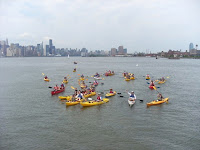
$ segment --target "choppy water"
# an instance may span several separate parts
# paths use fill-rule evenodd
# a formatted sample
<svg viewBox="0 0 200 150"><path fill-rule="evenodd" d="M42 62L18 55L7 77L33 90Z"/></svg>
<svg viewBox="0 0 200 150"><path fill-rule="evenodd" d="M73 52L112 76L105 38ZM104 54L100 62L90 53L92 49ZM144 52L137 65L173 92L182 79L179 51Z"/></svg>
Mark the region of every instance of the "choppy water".
<svg viewBox="0 0 200 150"><path fill-rule="evenodd" d="M138 149L153 150L157 149L184 150L190 149L195 150L200 149L200 101L200 86L199 82L200 66L200 60L186 59L175 60L148 58L84 58L74 57L70 58L58 57L50 58L0 58L0 84L1 88L0 93L0 149L4 150L17 149L49 149L80 149L84 150L93 149L108 149L112 150L121 149ZM110 102L102 105L85 108L79 105L68 107L63 103L60 102L57 96L51 96L49 86L53 86L56 84L61 84L63 77L69 74L71 78L67 84L65 92L58 95L66 95L73 92L70 86L78 87L78 74L83 74L89 77L86 83L94 81L90 76L97 72L103 73L108 69L116 71L116 76L108 77L101 81L105 85L99 85L96 90L99 92L104 92L110 88L118 92L121 92L124 97L117 96L110 98ZM148 85L144 77L148 73L155 79L162 77L170 77L165 84L159 86L158 91L162 93L164 97L170 97L169 103L147 108L146 103L155 99L157 95L157 91L152 91L148 89ZM144 100L143 104L138 100L132 108L128 107L127 99L127 95L124 90L134 90L138 98ZM127 82L122 79L122 71L134 72L137 80ZM42 73L46 73L52 82L47 83L43 81ZM73 74L72 70L77 66L77 72ZM78 61L77 65L72 64L74 61Z"/></svg>

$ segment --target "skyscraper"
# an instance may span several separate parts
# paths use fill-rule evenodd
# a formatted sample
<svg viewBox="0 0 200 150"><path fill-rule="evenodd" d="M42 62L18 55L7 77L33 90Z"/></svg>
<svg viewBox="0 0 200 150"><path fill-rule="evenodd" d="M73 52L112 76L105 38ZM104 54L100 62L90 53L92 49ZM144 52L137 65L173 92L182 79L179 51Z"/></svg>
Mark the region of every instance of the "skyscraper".
<svg viewBox="0 0 200 150"><path fill-rule="evenodd" d="M124 51L123 46L119 46L118 49L118 54L124 54Z"/></svg>
<svg viewBox="0 0 200 150"><path fill-rule="evenodd" d="M53 46L52 39L49 39L49 54L53 54L52 53Z"/></svg>
<svg viewBox="0 0 200 150"><path fill-rule="evenodd" d="M189 50L195 49L194 48L193 43L190 43L189 46Z"/></svg>

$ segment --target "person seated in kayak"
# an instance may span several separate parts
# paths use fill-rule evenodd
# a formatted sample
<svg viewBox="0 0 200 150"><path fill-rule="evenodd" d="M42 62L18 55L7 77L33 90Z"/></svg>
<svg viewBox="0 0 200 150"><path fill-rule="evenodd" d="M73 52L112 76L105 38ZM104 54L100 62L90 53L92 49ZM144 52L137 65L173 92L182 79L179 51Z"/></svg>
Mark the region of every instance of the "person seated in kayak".
<svg viewBox="0 0 200 150"><path fill-rule="evenodd" d="M96 72L95 77L99 77L101 76L97 73L99 72Z"/></svg>
<svg viewBox="0 0 200 150"><path fill-rule="evenodd" d="M57 85L54 87L54 91L57 91L61 89L57 86Z"/></svg>
<svg viewBox="0 0 200 150"><path fill-rule="evenodd" d="M157 96L157 101L162 101L163 97L164 98L160 92Z"/></svg>
<svg viewBox="0 0 200 150"><path fill-rule="evenodd" d="M109 93L114 93L111 88Z"/></svg>
<svg viewBox="0 0 200 150"><path fill-rule="evenodd" d="M150 85L151 86L155 86L154 82L153 81L152 79Z"/></svg>
<svg viewBox="0 0 200 150"><path fill-rule="evenodd" d="M146 76L148 79L150 77L148 73Z"/></svg>
<svg viewBox="0 0 200 150"><path fill-rule="evenodd" d="M161 81L165 81L165 78L163 77L162 76Z"/></svg>
<svg viewBox="0 0 200 150"><path fill-rule="evenodd" d="M134 74L132 74L131 77L134 77Z"/></svg>
<svg viewBox="0 0 200 150"><path fill-rule="evenodd" d="M75 96L77 95L73 94L72 97L71 101L73 102L77 101L76 100Z"/></svg>
<svg viewBox="0 0 200 150"><path fill-rule="evenodd" d="M127 74L126 79L130 79L130 75L128 75Z"/></svg>
<svg viewBox="0 0 200 150"><path fill-rule="evenodd" d="M97 97L97 101L103 101L102 96L101 98L100 93L98 93Z"/></svg>
<svg viewBox="0 0 200 150"><path fill-rule="evenodd" d="M84 75L82 73L81 78L84 78Z"/></svg>
<svg viewBox="0 0 200 150"><path fill-rule="evenodd" d="M67 77L64 77L64 81L67 81Z"/></svg>
<svg viewBox="0 0 200 150"><path fill-rule="evenodd" d="M135 101L136 97L136 94L135 96L134 91L130 91L132 92L130 94L127 90L127 92L129 95L129 100L131 101Z"/></svg>
<svg viewBox="0 0 200 150"><path fill-rule="evenodd" d="M48 79L48 77L46 76L43 78Z"/></svg>
<svg viewBox="0 0 200 150"><path fill-rule="evenodd" d="M83 95L79 89L77 96L76 94L76 98L79 100L83 99Z"/></svg>
<svg viewBox="0 0 200 150"><path fill-rule="evenodd" d="M61 86L61 89L64 89L64 84L62 82Z"/></svg>
<svg viewBox="0 0 200 150"><path fill-rule="evenodd" d="M112 74L114 74L114 71L112 71Z"/></svg>

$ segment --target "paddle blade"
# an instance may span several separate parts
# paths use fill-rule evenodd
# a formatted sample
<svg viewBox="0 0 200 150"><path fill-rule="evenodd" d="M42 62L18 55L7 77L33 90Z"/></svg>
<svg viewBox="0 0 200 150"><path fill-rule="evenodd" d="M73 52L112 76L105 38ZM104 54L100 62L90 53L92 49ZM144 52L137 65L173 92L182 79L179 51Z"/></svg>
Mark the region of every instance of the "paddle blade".
<svg viewBox="0 0 200 150"><path fill-rule="evenodd" d="M71 87L72 89L76 89L72 86Z"/></svg>
<svg viewBox="0 0 200 150"><path fill-rule="evenodd" d="M155 86L153 86L154 90L157 90Z"/></svg>
<svg viewBox="0 0 200 150"><path fill-rule="evenodd" d="M147 84L151 84L149 83L147 82Z"/></svg>
<svg viewBox="0 0 200 150"><path fill-rule="evenodd" d="M171 77L166 77L169 78Z"/></svg>
<svg viewBox="0 0 200 150"><path fill-rule="evenodd" d="M53 88L49 86L48 88Z"/></svg>
<svg viewBox="0 0 200 150"><path fill-rule="evenodd" d="M42 73L43 76L46 74Z"/></svg>

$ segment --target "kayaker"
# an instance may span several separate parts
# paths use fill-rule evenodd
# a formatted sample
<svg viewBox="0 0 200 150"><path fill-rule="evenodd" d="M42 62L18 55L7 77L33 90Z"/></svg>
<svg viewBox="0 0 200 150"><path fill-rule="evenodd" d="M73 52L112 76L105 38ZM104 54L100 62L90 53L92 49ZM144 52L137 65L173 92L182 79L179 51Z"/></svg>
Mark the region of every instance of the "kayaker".
<svg viewBox="0 0 200 150"><path fill-rule="evenodd" d="M132 74L131 77L134 77L134 74Z"/></svg>
<svg viewBox="0 0 200 150"><path fill-rule="evenodd" d="M61 89L64 89L64 84L62 82L61 86Z"/></svg>
<svg viewBox="0 0 200 150"><path fill-rule="evenodd" d="M165 78L163 77L162 76L161 81L165 81Z"/></svg>
<svg viewBox="0 0 200 150"><path fill-rule="evenodd" d="M129 98L130 101L135 101L136 97L136 94L135 96L134 91L130 91L132 92L130 94L127 90L127 94L128 93L130 97Z"/></svg>
<svg viewBox="0 0 200 150"><path fill-rule="evenodd" d="M48 79L48 77L46 76L43 78Z"/></svg>
<svg viewBox="0 0 200 150"><path fill-rule="evenodd" d="M84 75L82 73L81 78L84 78Z"/></svg>
<svg viewBox="0 0 200 150"><path fill-rule="evenodd" d="M74 71L76 71L76 68L74 68Z"/></svg>
<svg viewBox="0 0 200 150"><path fill-rule="evenodd" d="M154 82L153 81L152 79L150 85L151 86L155 86Z"/></svg>
<svg viewBox="0 0 200 150"><path fill-rule="evenodd" d="M83 95L80 90L79 92L78 90L78 93L76 97L79 101L80 100L83 99Z"/></svg>
<svg viewBox="0 0 200 150"><path fill-rule="evenodd" d="M76 89L75 87L74 95L77 95L78 93L77 87Z"/></svg>
<svg viewBox="0 0 200 150"><path fill-rule="evenodd" d="M54 87L54 91L57 91L61 89L57 86L57 85Z"/></svg>
<svg viewBox="0 0 200 150"><path fill-rule="evenodd" d="M97 97L97 101L103 101L101 96L100 95L102 94L98 93Z"/></svg>
<svg viewBox="0 0 200 150"><path fill-rule="evenodd" d="M114 93L111 88L109 93Z"/></svg>
<svg viewBox="0 0 200 150"><path fill-rule="evenodd" d="M73 102L77 100L76 99L75 96L77 95L73 94L72 97L71 101Z"/></svg>
<svg viewBox="0 0 200 150"><path fill-rule="evenodd" d="M164 98L160 92L157 96L157 101L162 101L163 97Z"/></svg>
<svg viewBox="0 0 200 150"><path fill-rule="evenodd" d="M148 73L146 76L148 79L150 77Z"/></svg>

